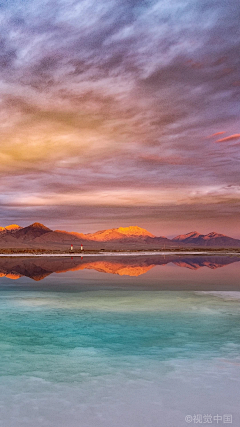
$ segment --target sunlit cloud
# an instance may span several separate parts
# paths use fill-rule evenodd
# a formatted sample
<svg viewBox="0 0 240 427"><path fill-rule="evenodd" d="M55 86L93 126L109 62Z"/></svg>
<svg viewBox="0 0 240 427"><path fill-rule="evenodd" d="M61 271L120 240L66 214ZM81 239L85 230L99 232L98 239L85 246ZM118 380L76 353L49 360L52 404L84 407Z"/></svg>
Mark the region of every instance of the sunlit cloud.
<svg viewBox="0 0 240 427"><path fill-rule="evenodd" d="M228 200L230 204L240 200L240 186L234 186L223 187L217 186L208 186L191 189L187 188L167 190L147 188L143 190L137 189L131 189L127 191L124 189L90 191L80 191L69 194L63 193L49 193L45 195L41 193L32 194L30 193L23 196L15 197L14 195L2 196L0 198L2 205L6 205L19 207L24 206L79 206L136 206L157 206L182 205L218 203Z"/></svg>
<svg viewBox="0 0 240 427"><path fill-rule="evenodd" d="M76 210L69 221L79 222L79 209L84 206L86 218L91 217L92 206L100 209L95 219L100 224L105 221L102 209L112 208L111 222L130 217L149 218L157 224L162 213L178 223L177 208L186 219L192 211L197 219L198 206L206 204L207 218L218 215L215 207L218 203L219 214L233 219L238 196L235 187L240 179L238 144L226 144L223 151L220 146L209 144L209 138L223 142L238 142L240 134L234 133L239 119L238 89L239 71L239 59L238 16L224 0L218 2L194 0L163 2L159 0L144 2L110 0L106 3L102 1L48 0L15 0L2 3L0 10L2 30L0 61L0 163L2 219L14 214L13 222L23 221L40 220L35 214L50 220L57 205L62 218L69 218L69 206ZM144 208L134 211L134 206Z"/></svg>
<svg viewBox="0 0 240 427"><path fill-rule="evenodd" d="M222 131L214 133L213 134L208 137L211 138L217 136L222 135L226 133L226 131Z"/></svg>
<svg viewBox="0 0 240 427"><path fill-rule="evenodd" d="M240 134L233 134L235 135L231 135L220 139L215 142L225 142L229 141L236 140L240 139Z"/></svg>

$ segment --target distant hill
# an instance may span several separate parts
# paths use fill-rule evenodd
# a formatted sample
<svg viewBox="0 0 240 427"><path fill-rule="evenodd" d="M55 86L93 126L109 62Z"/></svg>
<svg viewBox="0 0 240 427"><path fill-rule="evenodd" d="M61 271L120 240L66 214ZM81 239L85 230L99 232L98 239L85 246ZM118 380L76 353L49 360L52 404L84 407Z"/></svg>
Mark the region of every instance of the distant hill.
<svg viewBox="0 0 240 427"><path fill-rule="evenodd" d="M201 234L195 231L184 235L180 235L171 240L179 243L186 244L191 246L212 247L212 248L216 247L232 248L236 247L240 247L240 240L236 239L214 232L212 232L206 235Z"/></svg>
<svg viewBox="0 0 240 427"><path fill-rule="evenodd" d="M52 232L52 230L40 223L39 223L35 222L37 223L32 224L29 226L15 230L14 237L18 239L26 240L26 241L35 239L38 237L50 232Z"/></svg>
<svg viewBox="0 0 240 427"><path fill-rule="evenodd" d="M195 231L184 235L177 236L171 240L163 236L157 237L143 228L136 226L122 227L104 230L88 234L58 230L53 230L40 223L36 222L26 227L21 227L15 224L5 227L0 227L0 249L28 249L38 248L50 250L68 250L72 244L75 250L79 250L82 244L85 250L163 250L169 248L173 249L184 248L204 247L213 248L240 248L240 240L213 232L206 235L201 234Z"/></svg>

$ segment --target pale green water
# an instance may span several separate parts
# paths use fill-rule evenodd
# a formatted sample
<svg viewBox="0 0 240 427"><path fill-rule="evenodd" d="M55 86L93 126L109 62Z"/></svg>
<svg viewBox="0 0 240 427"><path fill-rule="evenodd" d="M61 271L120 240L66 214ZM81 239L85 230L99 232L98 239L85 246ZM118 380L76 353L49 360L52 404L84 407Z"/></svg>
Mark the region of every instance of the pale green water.
<svg viewBox="0 0 240 427"><path fill-rule="evenodd" d="M0 289L0 372L1 376L0 395L0 425L6 427L41 427L46 426L117 427L177 427L186 426L185 416L189 414L233 415L232 426L240 426L239 402L240 394L240 299L239 293L218 293L150 291L119 289L80 290L68 291L64 275L57 275L62 286L60 292L55 288L53 292L39 289L19 290L17 283L8 290L6 286ZM102 283L102 276L99 272L94 279Z"/></svg>

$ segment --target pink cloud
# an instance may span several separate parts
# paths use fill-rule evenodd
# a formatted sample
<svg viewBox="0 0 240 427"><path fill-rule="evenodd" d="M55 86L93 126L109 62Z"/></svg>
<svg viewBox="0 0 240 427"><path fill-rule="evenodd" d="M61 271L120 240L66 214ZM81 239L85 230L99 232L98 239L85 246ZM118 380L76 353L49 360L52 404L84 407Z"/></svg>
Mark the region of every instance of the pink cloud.
<svg viewBox="0 0 240 427"><path fill-rule="evenodd" d="M155 155L148 154L144 155L141 155L139 158L140 160L150 164L157 164L162 165L160 164L173 165L179 165L184 164L184 159L180 156L175 155L166 157L167 156L161 156Z"/></svg>
<svg viewBox="0 0 240 427"><path fill-rule="evenodd" d="M240 138L240 133L238 134L230 135L230 136L223 138L220 139L215 142L225 142L233 140L238 139Z"/></svg>
<svg viewBox="0 0 240 427"><path fill-rule="evenodd" d="M226 133L226 131L219 131L221 132L217 132L209 136L208 138L211 138L216 136L221 135Z"/></svg>

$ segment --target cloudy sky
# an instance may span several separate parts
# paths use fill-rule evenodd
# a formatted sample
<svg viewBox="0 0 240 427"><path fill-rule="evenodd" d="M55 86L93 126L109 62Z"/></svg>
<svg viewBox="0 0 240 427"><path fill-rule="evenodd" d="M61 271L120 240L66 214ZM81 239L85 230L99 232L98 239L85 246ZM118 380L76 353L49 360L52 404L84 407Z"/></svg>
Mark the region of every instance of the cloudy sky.
<svg viewBox="0 0 240 427"><path fill-rule="evenodd" d="M139 225L158 235L173 235L196 230L203 233L218 231L240 238L240 109L239 105L240 83L240 13L239 0L10 0L0 1L0 84L1 90L0 113L0 183L0 226L15 222L23 226L39 220L49 227L86 232L127 225Z"/></svg>

